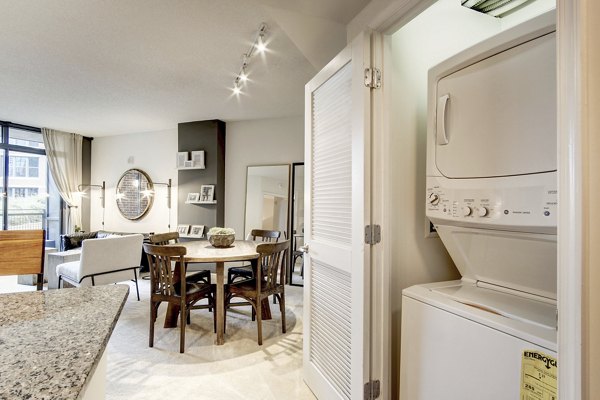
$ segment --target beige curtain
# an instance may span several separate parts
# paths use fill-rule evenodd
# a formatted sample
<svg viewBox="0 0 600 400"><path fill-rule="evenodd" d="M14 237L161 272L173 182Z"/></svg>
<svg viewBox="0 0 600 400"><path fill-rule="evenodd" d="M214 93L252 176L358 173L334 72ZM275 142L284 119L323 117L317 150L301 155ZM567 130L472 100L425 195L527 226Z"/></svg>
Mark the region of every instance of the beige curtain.
<svg viewBox="0 0 600 400"><path fill-rule="evenodd" d="M50 171L62 198L68 206L69 211L67 217L67 233L73 233L75 226L81 226L81 198L78 193L82 178L82 148L83 136L77 134L64 132L46 128L42 128L42 134L43 138Z"/></svg>

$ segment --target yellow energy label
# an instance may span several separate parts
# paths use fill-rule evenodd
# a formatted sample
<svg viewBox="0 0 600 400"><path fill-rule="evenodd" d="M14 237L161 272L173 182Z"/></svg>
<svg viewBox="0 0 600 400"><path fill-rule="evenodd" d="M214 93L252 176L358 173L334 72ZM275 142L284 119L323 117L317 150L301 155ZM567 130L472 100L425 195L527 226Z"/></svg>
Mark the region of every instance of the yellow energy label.
<svg viewBox="0 0 600 400"><path fill-rule="evenodd" d="M557 358L536 350L524 350L522 355L521 376L520 400L558 400L557 381Z"/></svg>

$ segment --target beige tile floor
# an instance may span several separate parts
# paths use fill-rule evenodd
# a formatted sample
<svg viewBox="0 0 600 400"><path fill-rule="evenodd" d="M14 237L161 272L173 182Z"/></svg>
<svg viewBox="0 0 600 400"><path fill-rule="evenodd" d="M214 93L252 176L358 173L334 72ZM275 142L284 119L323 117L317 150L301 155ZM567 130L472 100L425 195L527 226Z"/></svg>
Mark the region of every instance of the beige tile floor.
<svg viewBox="0 0 600 400"><path fill-rule="evenodd" d="M281 334L281 321L278 305L271 304L273 319L263 323L264 345L258 346L256 340L256 323L251 321L249 307L238 308L228 313L225 346L215 346L211 315L205 310L194 310L191 317L192 323L186 329L186 351L183 355L178 352L179 328L163 329L162 324L167 306L161 306L155 330L155 348L148 348L148 326L149 320L148 281L140 281L141 302L135 299L135 289L132 283L130 295L107 347L108 366L106 400L194 399L228 400L243 399L316 399L302 380L302 288L287 286L286 293L287 334ZM31 290L35 287L17 284L16 277L0 277L0 293Z"/></svg>

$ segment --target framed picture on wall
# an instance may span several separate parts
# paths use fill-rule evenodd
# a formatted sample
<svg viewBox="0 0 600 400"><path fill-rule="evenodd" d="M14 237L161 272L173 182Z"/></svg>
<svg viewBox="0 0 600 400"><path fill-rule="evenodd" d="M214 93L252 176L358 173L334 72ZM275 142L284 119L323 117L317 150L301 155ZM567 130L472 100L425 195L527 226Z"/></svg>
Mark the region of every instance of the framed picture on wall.
<svg viewBox="0 0 600 400"><path fill-rule="evenodd" d="M184 224L179 224L177 228L177 232L181 235L187 235L189 231L190 227L190 225Z"/></svg>
<svg viewBox="0 0 600 400"><path fill-rule="evenodd" d="M200 202L213 202L214 200L214 192L215 186L213 185L203 185L201 186L200 197Z"/></svg>
<svg viewBox="0 0 600 400"><path fill-rule="evenodd" d="M203 236L205 227L204 225L192 225L191 228L189 236L197 237L201 238Z"/></svg>

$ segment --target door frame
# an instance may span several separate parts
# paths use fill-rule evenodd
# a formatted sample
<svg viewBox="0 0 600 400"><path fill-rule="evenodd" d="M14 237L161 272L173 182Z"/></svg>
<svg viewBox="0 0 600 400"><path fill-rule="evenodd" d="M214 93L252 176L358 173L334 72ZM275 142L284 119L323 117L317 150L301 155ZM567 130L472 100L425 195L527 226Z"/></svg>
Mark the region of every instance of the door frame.
<svg viewBox="0 0 600 400"><path fill-rule="evenodd" d="M289 224L290 236L290 246L288 272L288 284L292 286L304 286L304 283L301 284L293 282L293 270L295 265L294 260L294 252L297 251L297 241L294 223L294 217L297 215L294 211L294 204L298 201L304 202L305 198L299 199L295 199L295 188L297 184L304 185L305 179L301 182L297 182L295 174L296 167L303 166L305 165L304 161L302 162L293 162L291 165L291 169L290 202L289 208L290 210L290 220ZM304 258L302 255L302 263L304 263ZM304 245L304 240L302 242Z"/></svg>
<svg viewBox="0 0 600 400"><path fill-rule="evenodd" d="M593 392L590 388L600 377L582 357L592 349L600 347L600 337L583 331L590 326L590 315L596 315L600 306L587 301L586 295L600 288L600 280L586 282L586 274L590 274L585 262L592 249L584 244L589 238L584 228L595 224L588 220L591 204L584 202L584 197L591 182L584 169L586 160L583 143L592 133L584 130L585 121L594 115L594 109L585 109L582 100L589 80L584 59L594 52L591 35L585 30L586 24L593 16L586 16L585 10L591 6L592 0L557 0L557 20L558 82L559 102L557 110L559 187L558 284L558 308L560 317L558 321L558 349L561 367L559 378L559 398L579 400ZM384 44L388 37L434 3L437 0L393 0L384 5L371 3L348 24L347 33L349 38L367 27L384 35ZM381 104L382 110L374 109L373 116L379 118L390 114L389 103L386 94ZM383 265L373 263L373 268L390 269L389 260L383 259ZM380 126L384 137L390 133L384 119ZM382 224L382 231L387 231L386 226ZM390 157L383 152L382 157Z"/></svg>

